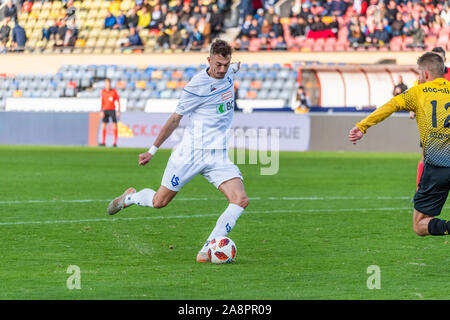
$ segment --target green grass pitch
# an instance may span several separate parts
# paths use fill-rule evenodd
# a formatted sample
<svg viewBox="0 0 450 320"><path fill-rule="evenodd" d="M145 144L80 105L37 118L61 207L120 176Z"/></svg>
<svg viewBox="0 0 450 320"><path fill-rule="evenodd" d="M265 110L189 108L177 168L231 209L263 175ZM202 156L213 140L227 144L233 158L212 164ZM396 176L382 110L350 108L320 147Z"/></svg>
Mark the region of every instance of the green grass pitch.
<svg viewBox="0 0 450 320"><path fill-rule="evenodd" d="M137 166L137 156L143 150L131 149L52 147L17 147L1 146L0 151L0 299L369 299L449 299L450 295L448 284L449 246L447 237L417 237L412 230L412 205L409 201L414 192L418 154L340 153L280 153L280 168L277 175L261 176L259 165L240 165L250 204L229 235L237 243L237 263L226 265L196 264L196 255L227 203L223 195L200 176L191 181L165 209L156 209L133 206L113 217L106 213L107 202L131 185L137 189L158 187L170 152L162 149L146 168ZM81 289L69 290L66 285L68 265L77 265L81 271ZM372 275L366 271L371 264L380 267L381 289L367 289L367 279ZM448 205L440 217L450 219Z"/></svg>

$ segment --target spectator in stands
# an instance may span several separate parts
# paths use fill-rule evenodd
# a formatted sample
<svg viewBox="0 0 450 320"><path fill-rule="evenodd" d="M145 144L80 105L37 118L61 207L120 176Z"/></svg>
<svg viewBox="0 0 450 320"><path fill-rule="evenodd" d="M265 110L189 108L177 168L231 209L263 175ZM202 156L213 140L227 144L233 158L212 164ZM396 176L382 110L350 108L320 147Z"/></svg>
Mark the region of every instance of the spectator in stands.
<svg viewBox="0 0 450 320"><path fill-rule="evenodd" d="M253 17L251 25L249 29L249 37L252 38L258 38L258 36L260 33L261 29L258 23L258 20L254 18Z"/></svg>
<svg viewBox="0 0 450 320"><path fill-rule="evenodd" d="M149 26L150 29L156 29L158 25L164 21L164 17L162 12L161 10L161 6L156 4L151 14L151 20Z"/></svg>
<svg viewBox="0 0 450 320"><path fill-rule="evenodd" d="M385 17L388 21L390 25L391 24L396 20L398 12L397 6L395 0L389 0L388 7L387 5Z"/></svg>
<svg viewBox="0 0 450 320"><path fill-rule="evenodd" d="M302 10L302 0L295 0L292 6L291 7L290 17L296 17L298 18ZM269 13L269 8L267 10ZM273 11L273 7L272 5L272 9Z"/></svg>
<svg viewBox="0 0 450 320"><path fill-rule="evenodd" d="M440 16L441 17L443 21L445 26L450 27L450 5L447 5L441 13Z"/></svg>
<svg viewBox="0 0 450 320"><path fill-rule="evenodd" d="M66 5L66 18L64 18L68 21L73 20L75 20L76 12L76 7L74 6L74 2L73 0L69 0Z"/></svg>
<svg viewBox="0 0 450 320"><path fill-rule="evenodd" d="M307 33L308 27L303 17L299 17L297 23L292 23L289 28L292 37L305 37Z"/></svg>
<svg viewBox="0 0 450 320"><path fill-rule="evenodd" d="M203 18L208 22L209 22L211 14L209 11L208 7L204 5L200 7L200 15L199 19L202 18Z"/></svg>
<svg viewBox="0 0 450 320"><path fill-rule="evenodd" d="M313 18L313 22L310 27L311 29L311 31L322 31L326 29L325 26L325 25L322 21L320 16L314 16Z"/></svg>
<svg viewBox="0 0 450 320"><path fill-rule="evenodd" d="M49 20L48 22L48 26L47 28L43 28L42 33L42 39L51 40L56 40L56 39L58 32L58 26L56 21L54 20Z"/></svg>
<svg viewBox="0 0 450 320"><path fill-rule="evenodd" d="M174 13L169 11L166 16L164 22L164 26L172 28L171 27L178 24L178 16Z"/></svg>
<svg viewBox="0 0 450 320"><path fill-rule="evenodd" d="M366 47L378 46L378 41L376 32L377 30L373 21L367 25L366 38L365 43Z"/></svg>
<svg viewBox="0 0 450 320"><path fill-rule="evenodd" d="M412 30L406 35L411 36L412 36L413 40L413 44L408 44L407 47L418 48L423 48L425 47L424 43L425 37L425 32L421 27L418 21L414 21Z"/></svg>
<svg viewBox="0 0 450 320"><path fill-rule="evenodd" d="M397 96L397 95L402 93L408 89L408 87L403 82L403 78L400 74L398 77L398 81L396 85L394 86L393 95L393 96Z"/></svg>
<svg viewBox="0 0 450 320"><path fill-rule="evenodd" d="M239 37L241 37L244 35L248 37L250 36L250 29L252 25L252 17L251 15L247 15L243 24L240 31Z"/></svg>
<svg viewBox="0 0 450 320"><path fill-rule="evenodd" d="M268 38L270 35L271 29L272 31L272 27L271 25L267 19L264 19L261 26L259 35L257 36L260 38Z"/></svg>
<svg viewBox="0 0 450 320"><path fill-rule="evenodd" d="M182 43L182 47L185 48L185 51L189 50L190 42L190 34L185 30L187 29L182 29L181 31Z"/></svg>
<svg viewBox="0 0 450 320"><path fill-rule="evenodd" d="M364 44L365 40L365 35L362 33L361 28L359 24L356 24L352 26L351 27L348 37L350 44L351 47L356 48Z"/></svg>
<svg viewBox="0 0 450 320"><path fill-rule="evenodd" d="M200 33L201 33L204 40L203 43L204 45L208 45L210 43L211 31L211 27L209 23L207 21L205 17L201 17L198 22L197 25L197 27Z"/></svg>
<svg viewBox="0 0 450 320"><path fill-rule="evenodd" d="M59 25L56 36L56 45L58 46L62 46L65 38L66 32L68 30L65 20L61 20L59 24Z"/></svg>
<svg viewBox="0 0 450 320"><path fill-rule="evenodd" d="M108 11L108 12L105 18L104 27L106 29L113 29L117 22L116 18L112 13Z"/></svg>
<svg viewBox="0 0 450 320"><path fill-rule="evenodd" d="M77 39L76 35L74 34L72 29L68 28L65 34L64 40L63 42L63 46L66 47L74 47L75 43Z"/></svg>
<svg viewBox="0 0 450 320"><path fill-rule="evenodd" d="M77 26L75 22L75 19L72 19L67 21L67 28L71 30L72 30L72 35L74 35L77 39L78 35L78 30Z"/></svg>
<svg viewBox="0 0 450 320"><path fill-rule="evenodd" d="M335 15L332 16L327 18L326 22L324 22L325 24L325 29L330 29L336 37L339 29L339 24ZM322 18L325 19L326 17Z"/></svg>
<svg viewBox="0 0 450 320"><path fill-rule="evenodd" d="M18 13L17 12L17 8L15 4L14 4L12 0L9 0L6 5L3 13L5 18L10 18L10 20L12 20L17 21L17 17Z"/></svg>
<svg viewBox="0 0 450 320"><path fill-rule="evenodd" d="M174 50L180 48L182 45L182 33L180 29L179 31L178 25L174 25L172 28L170 36L170 48Z"/></svg>
<svg viewBox="0 0 450 320"><path fill-rule="evenodd" d="M11 48L13 51L20 52L24 51L27 39L26 33L23 27L22 27L16 22L15 26L12 31L12 37Z"/></svg>
<svg viewBox="0 0 450 320"><path fill-rule="evenodd" d="M127 17L126 21L128 28L136 28L139 22L139 17L136 12L136 10L137 9L133 8L129 10L131 11Z"/></svg>
<svg viewBox="0 0 450 320"><path fill-rule="evenodd" d="M127 47L142 46L143 44L143 43L140 37L135 28L131 27L129 30L130 33L128 37L128 41L122 45L124 46L122 47Z"/></svg>
<svg viewBox="0 0 450 320"><path fill-rule="evenodd" d="M123 29L127 29L127 18L123 11L121 10L120 9L119 14L116 18L116 25L115 23L114 29L118 29L122 30Z"/></svg>
<svg viewBox="0 0 450 320"><path fill-rule="evenodd" d="M396 18L390 25L390 27L392 34L393 37L401 36L403 33L403 29L404 23L402 19L402 15L399 11L396 16Z"/></svg>
<svg viewBox="0 0 450 320"><path fill-rule="evenodd" d="M286 50L287 47L284 39L282 35L278 35L280 36L277 36L274 48L274 50Z"/></svg>
<svg viewBox="0 0 450 320"><path fill-rule="evenodd" d="M137 12L138 18L139 16L137 28L139 30L150 27L149 26L151 21L151 16L150 12L147 11L147 7L146 6L142 6L142 8Z"/></svg>
<svg viewBox="0 0 450 320"><path fill-rule="evenodd" d="M191 17L191 8L189 4L190 3L185 2L182 9L178 20L181 27L183 28L187 25L188 25L189 18Z"/></svg>
<svg viewBox="0 0 450 320"><path fill-rule="evenodd" d="M201 13L200 6L196 5L195 7L194 5L191 16L195 18L197 20L201 17Z"/></svg>
<svg viewBox="0 0 450 320"><path fill-rule="evenodd" d="M270 37L273 38L277 38L281 36L284 40L284 30L282 24L280 23L280 19L278 15L275 15L273 18L272 29L270 33Z"/></svg>
<svg viewBox="0 0 450 320"><path fill-rule="evenodd" d="M212 12L210 18L211 36L211 40L215 38L223 31L224 25L224 15L220 12L218 6L213 4L212 8Z"/></svg>
<svg viewBox="0 0 450 320"><path fill-rule="evenodd" d="M5 53L7 52L7 48L6 46L10 38L10 35L11 29L8 24L10 20L9 16L8 18L4 18L2 27L0 29L0 53Z"/></svg>
<svg viewBox="0 0 450 320"><path fill-rule="evenodd" d="M383 46L389 43L390 39L390 35L389 33L382 22L379 22L377 26L377 30L375 32L375 36L377 43L377 45L382 46Z"/></svg>
<svg viewBox="0 0 450 320"><path fill-rule="evenodd" d="M199 30L197 26L195 26L193 31L190 37L190 44L192 49L197 50L201 49L201 48L204 44L204 37L202 33Z"/></svg>
<svg viewBox="0 0 450 320"><path fill-rule="evenodd" d="M156 42L155 49L163 48L164 49L168 49L170 46L170 40L169 29L165 29L162 22L161 24L160 22L159 29L160 27L160 32L157 38Z"/></svg>
<svg viewBox="0 0 450 320"><path fill-rule="evenodd" d="M291 106L295 113L300 114L307 113L311 107L310 102L307 96L303 86L299 86L295 95L294 101L293 102Z"/></svg>
<svg viewBox="0 0 450 320"><path fill-rule="evenodd" d="M273 6L269 6L267 7L267 11L264 16L264 18L270 23L268 24L272 24L273 20L273 17L276 15L275 10Z"/></svg>
<svg viewBox="0 0 450 320"><path fill-rule="evenodd" d="M263 8L259 8L257 11L257 12L254 17L257 21L259 26L261 26L264 19L264 10Z"/></svg>

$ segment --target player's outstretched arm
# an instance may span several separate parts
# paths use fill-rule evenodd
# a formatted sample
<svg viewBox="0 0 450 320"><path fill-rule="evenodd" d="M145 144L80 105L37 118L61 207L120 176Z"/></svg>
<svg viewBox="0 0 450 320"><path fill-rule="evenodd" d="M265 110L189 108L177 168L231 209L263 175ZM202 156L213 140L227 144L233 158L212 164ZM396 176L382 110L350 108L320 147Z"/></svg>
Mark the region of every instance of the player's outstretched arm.
<svg viewBox="0 0 450 320"><path fill-rule="evenodd" d="M363 133L357 126L355 126L350 130L348 138L349 138L349 142L350 140L353 144L357 144L355 143L362 138L364 134Z"/></svg>
<svg viewBox="0 0 450 320"><path fill-rule="evenodd" d="M169 118L161 130L155 141L153 145L156 149L160 147L164 142L173 132L178 126L183 116L175 112ZM139 165L145 166L152 158L153 154L149 152L146 152L139 155L139 162L138 160Z"/></svg>

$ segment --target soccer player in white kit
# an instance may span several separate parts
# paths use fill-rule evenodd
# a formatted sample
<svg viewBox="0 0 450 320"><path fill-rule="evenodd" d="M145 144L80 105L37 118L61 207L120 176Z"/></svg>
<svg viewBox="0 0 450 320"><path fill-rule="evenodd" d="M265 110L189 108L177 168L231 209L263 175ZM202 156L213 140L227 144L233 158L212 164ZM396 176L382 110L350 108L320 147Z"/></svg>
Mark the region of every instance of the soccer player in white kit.
<svg viewBox="0 0 450 320"><path fill-rule="evenodd" d="M209 262L207 251L209 242L216 237L225 236L229 233L244 210L248 205L249 201L244 188L242 176L237 166L229 160L227 148L227 134L230 128L234 111L234 75L239 69L240 63L231 65L231 57L232 49L227 42L217 39L211 44L210 55L207 59L210 66L195 74L185 87L175 111L167 121L149 151L139 155L139 165L145 166L152 158L157 150L179 125L180 121L184 115L189 116L189 124L185 130L182 141L169 158L160 187L156 192L151 189L144 189L138 192L133 188L129 188L120 196L111 201L108 207L108 213L112 215L134 204L145 207L161 208L166 206L176 195L186 183L199 173L223 193L229 202L228 206L218 219L216 224L206 242L197 255L197 262Z"/></svg>

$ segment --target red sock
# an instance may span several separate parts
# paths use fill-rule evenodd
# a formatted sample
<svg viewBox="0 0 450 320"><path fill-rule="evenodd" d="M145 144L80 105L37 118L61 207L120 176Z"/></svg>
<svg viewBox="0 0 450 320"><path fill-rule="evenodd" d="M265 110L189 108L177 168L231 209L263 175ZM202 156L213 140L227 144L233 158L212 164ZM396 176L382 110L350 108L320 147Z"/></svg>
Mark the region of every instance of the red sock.
<svg viewBox="0 0 450 320"><path fill-rule="evenodd" d="M116 127L114 130L114 143L116 146L117 142L118 134L118 130Z"/></svg>
<svg viewBox="0 0 450 320"><path fill-rule="evenodd" d="M418 190L418 186L420 182L421 177L423 172L424 165L423 161L419 161L417 168L417 178L416 182L417 188L416 190Z"/></svg>
<svg viewBox="0 0 450 320"><path fill-rule="evenodd" d="M106 126L102 131L102 144L105 144L106 134Z"/></svg>

